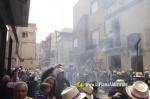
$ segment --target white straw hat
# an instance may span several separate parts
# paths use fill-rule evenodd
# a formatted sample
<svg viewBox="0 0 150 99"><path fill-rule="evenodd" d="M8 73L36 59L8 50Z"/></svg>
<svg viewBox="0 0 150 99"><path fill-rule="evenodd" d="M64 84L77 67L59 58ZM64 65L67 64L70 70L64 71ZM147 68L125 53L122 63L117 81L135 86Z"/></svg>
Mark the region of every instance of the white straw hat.
<svg viewBox="0 0 150 99"><path fill-rule="evenodd" d="M62 97L62 99L81 99L85 97L87 95L84 93L80 93L78 89L74 86L70 86L72 87L68 87L62 91L61 95Z"/></svg>
<svg viewBox="0 0 150 99"><path fill-rule="evenodd" d="M149 74L149 71L145 71L145 74Z"/></svg>
<svg viewBox="0 0 150 99"><path fill-rule="evenodd" d="M116 82L117 86L115 87L125 87L125 81L122 79L117 79Z"/></svg>
<svg viewBox="0 0 150 99"><path fill-rule="evenodd" d="M144 77L142 72L135 72L134 78L135 77L138 77L136 78L140 77ZM135 75L136 75L137 76L135 76Z"/></svg>
<svg viewBox="0 0 150 99"><path fill-rule="evenodd" d="M142 81L137 81L131 86L126 87L126 91L129 96L134 99L150 99L150 93L148 85L144 82Z"/></svg>
<svg viewBox="0 0 150 99"><path fill-rule="evenodd" d="M87 87L83 87L82 89L84 93L85 93L87 98L89 99L93 99L93 94L92 96L93 91L93 87L91 87L85 86Z"/></svg>

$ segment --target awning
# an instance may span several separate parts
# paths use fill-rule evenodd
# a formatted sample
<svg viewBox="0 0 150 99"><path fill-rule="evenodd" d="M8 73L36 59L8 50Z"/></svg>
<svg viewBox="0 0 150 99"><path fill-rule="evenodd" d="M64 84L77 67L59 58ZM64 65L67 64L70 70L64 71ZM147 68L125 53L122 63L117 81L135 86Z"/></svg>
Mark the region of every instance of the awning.
<svg viewBox="0 0 150 99"><path fill-rule="evenodd" d="M14 25L17 26L27 27L28 26L29 10L30 4L30 0L0 0L0 15L4 21L6 25L12 25L12 21L14 21ZM12 19L10 18L11 16L12 18Z"/></svg>

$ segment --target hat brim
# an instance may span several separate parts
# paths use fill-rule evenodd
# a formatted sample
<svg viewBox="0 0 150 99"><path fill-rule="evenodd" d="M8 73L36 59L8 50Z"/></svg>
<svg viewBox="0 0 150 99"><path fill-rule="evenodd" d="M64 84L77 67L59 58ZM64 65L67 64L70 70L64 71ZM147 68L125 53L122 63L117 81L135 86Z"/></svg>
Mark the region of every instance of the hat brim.
<svg viewBox="0 0 150 99"><path fill-rule="evenodd" d="M78 99L82 99L87 95L85 93L80 93L79 97L78 98Z"/></svg>
<svg viewBox="0 0 150 99"><path fill-rule="evenodd" d="M87 95L85 96L89 99L93 99L93 95Z"/></svg>
<svg viewBox="0 0 150 99"><path fill-rule="evenodd" d="M77 97L77 99L83 99L87 95L85 93L80 93L80 95ZM66 99L66 98L62 98L62 99ZM67 99L68 99L68 98Z"/></svg>
<svg viewBox="0 0 150 99"><path fill-rule="evenodd" d="M130 91L131 87L132 86L129 86L125 88L126 92L128 95L130 97L134 99L136 99L136 98L132 96ZM149 90L149 95L148 99L150 99L150 92Z"/></svg>
<svg viewBox="0 0 150 99"><path fill-rule="evenodd" d="M145 76L137 76L135 77L134 75L134 78L143 78Z"/></svg>

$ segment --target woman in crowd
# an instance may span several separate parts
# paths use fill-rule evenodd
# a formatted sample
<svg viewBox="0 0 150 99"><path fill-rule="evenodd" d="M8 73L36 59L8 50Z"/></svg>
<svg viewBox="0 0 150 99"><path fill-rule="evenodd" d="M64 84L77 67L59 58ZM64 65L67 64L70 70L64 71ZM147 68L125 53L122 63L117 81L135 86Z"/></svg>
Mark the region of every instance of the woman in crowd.
<svg viewBox="0 0 150 99"><path fill-rule="evenodd" d="M40 86L40 90L36 92L35 97L35 99L52 99L54 98L49 98L49 95L48 94L50 90L50 85L47 83L41 83Z"/></svg>
<svg viewBox="0 0 150 99"><path fill-rule="evenodd" d="M56 87L57 83L56 85L56 79L54 77L50 76L48 77L44 80L45 83L49 83L50 85L50 89L51 89L49 93L49 98L52 99L54 97L56 97L56 99L59 99L57 98L58 96L56 92Z"/></svg>

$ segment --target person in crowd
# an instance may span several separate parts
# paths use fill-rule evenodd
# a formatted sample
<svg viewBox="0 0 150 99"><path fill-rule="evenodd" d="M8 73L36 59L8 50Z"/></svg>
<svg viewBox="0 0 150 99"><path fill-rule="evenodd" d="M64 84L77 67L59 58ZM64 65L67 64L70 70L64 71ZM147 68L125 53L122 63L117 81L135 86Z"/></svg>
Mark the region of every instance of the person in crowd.
<svg viewBox="0 0 150 99"><path fill-rule="evenodd" d="M51 89L49 93L49 98L52 99L53 97L57 97L55 98L58 99L58 94L56 92L56 85L57 87L56 79L54 77L50 76L46 78L43 82L51 84L50 85L50 89Z"/></svg>
<svg viewBox="0 0 150 99"><path fill-rule="evenodd" d="M17 82L14 87L13 91L14 99L32 99L34 98L27 97L28 87L26 83L24 82Z"/></svg>
<svg viewBox="0 0 150 99"><path fill-rule="evenodd" d="M27 82L29 78L29 76L27 74L26 70L24 69L21 70L20 81Z"/></svg>
<svg viewBox="0 0 150 99"><path fill-rule="evenodd" d="M2 79L2 81L0 85L0 95L1 99L12 99L13 95L12 97L12 90L11 89L7 87L7 83L10 81L10 77L8 75L4 75Z"/></svg>
<svg viewBox="0 0 150 99"><path fill-rule="evenodd" d="M144 74L145 79L147 79L149 75L149 71L145 71Z"/></svg>
<svg viewBox="0 0 150 99"><path fill-rule="evenodd" d="M130 86L128 86L126 87L126 91L127 93L130 98L128 99L150 99L150 92L148 86L145 82L141 81L137 81L135 82L134 83L134 84Z"/></svg>
<svg viewBox="0 0 150 99"><path fill-rule="evenodd" d="M144 76L142 72L135 72L134 78L135 78L133 82L134 83L136 81L144 81Z"/></svg>
<svg viewBox="0 0 150 99"><path fill-rule="evenodd" d="M41 82L43 82L45 78L49 76L51 73L52 75L52 72L56 69L61 67L63 65L59 64L45 71L44 72L41 77Z"/></svg>
<svg viewBox="0 0 150 99"><path fill-rule="evenodd" d="M101 99L97 97L98 89L97 85L96 87L95 85L93 88L93 99Z"/></svg>
<svg viewBox="0 0 150 99"><path fill-rule="evenodd" d="M103 83L108 83L109 81L106 71L103 71L102 77L101 78ZM108 91L108 87L102 87L106 93Z"/></svg>
<svg viewBox="0 0 150 99"><path fill-rule="evenodd" d="M122 73L121 72L117 72L117 79L122 79Z"/></svg>
<svg viewBox="0 0 150 99"><path fill-rule="evenodd" d="M149 91L150 89L150 73L146 79L145 78L145 82L149 87Z"/></svg>
<svg viewBox="0 0 150 99"><path fill-rule="evenodd" d="M117 79L117 71L115 69L113 72L112 78L112 82L115 82Z"/></svg>
<svg viewBox="0 0 150 99"><path fill-rule="evenodd" d="M30 78L29 76L29 81L27 81L28 89L27 97L28 96L32 98L34 98L35 94L35 92L37 84L37 79L38 81L37 75L33 72L31 72L30 76L29 74Z"/></svg>
<svg viewBox="0 0 150 99"><path fill-rule="evenodd" d="M126 72L125 74L126 84L127 82L129 86L132 82L132 79L130 74L130 70L129 72Z"/></svg>
<svg viewBox="0 0 150 99"><path fill-rule="evenodd" d="M117 85L115 90L110 90L108 94L109 98L110 99L129 99L128 95L126 93L125 89L126 85L125 87L125 81L122 79L117 79L116 81L116 85Z"/></svg>
<svg viewBox="0 0 150 99"><path fill-rule="evenodd" d="M36 92L35 97L35 99L52 99L54 98L49 98L48 92L49 94L50 90L50 86L49 83L41 83L39 87L40 87L40 90Z"/></svg>
<svg viewBox="0 0 150 99"><path fill-rule="evenodd" d="M57 71L57 75L56 80L57 82L57 86L56 90L58 94L60 99L61 99L61 93L65 87L66 89L67 86L71 86L70 85L69 81L65 78L65 71L61 68L60 67Z"/></svg>

